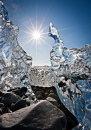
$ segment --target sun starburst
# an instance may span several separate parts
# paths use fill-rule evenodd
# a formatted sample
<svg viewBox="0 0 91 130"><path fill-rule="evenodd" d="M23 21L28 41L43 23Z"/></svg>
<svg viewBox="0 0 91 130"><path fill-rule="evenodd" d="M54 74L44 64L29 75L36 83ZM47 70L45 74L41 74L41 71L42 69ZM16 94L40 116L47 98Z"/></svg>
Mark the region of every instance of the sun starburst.
<svg viewBox="0 0 91 130"><path fill-rule="evenodd" d="M27 29L27 31L21 30L21 32L26 33L26 37L22 37L28 39L27 42L26 42L22 45L23 47L29 43L32 44L36 43L35 44L37 49L37 46L43 43L44 43L49 46L51 47L45 40L45 38L49 38L46 36L48 36L48 32L45 31L48 26L46 26L46 27L42 29L42 27L44 20L43 20L38 29L37 23L36 21L36 25L35 27L31 21L30 22L31 27L29 27L25 24L22 22L22 23Z"/></svg>
<svg viewBox="0 0 91 130"><path fill-rule="evenodd" d="M38 40L40 40L42 34L38 31L36 31L38 30L34 31L32 35L33 39Z"/></svg>

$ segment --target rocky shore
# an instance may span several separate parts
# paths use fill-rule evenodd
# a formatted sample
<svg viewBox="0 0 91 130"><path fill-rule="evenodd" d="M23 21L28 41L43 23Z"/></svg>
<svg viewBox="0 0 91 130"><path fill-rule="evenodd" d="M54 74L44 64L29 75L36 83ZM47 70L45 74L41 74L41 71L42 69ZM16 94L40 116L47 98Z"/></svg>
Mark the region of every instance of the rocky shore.
<svg viewBox="0 0 91 130"><path fill-rule="evenodd" d="M37 99L37 102L34 104L31 103L33 99L27 96L27 88L23 87L24 88L19 88L11 89L4 93L0 91L0 130L14 130L18 129L27 130L64 130L70 130L74 128L74 127L78 125L78 122L74 115L70 112L68 110L60 101L57 95L56 91L54 87L47 87L31 86L34 93Z"/></svg>

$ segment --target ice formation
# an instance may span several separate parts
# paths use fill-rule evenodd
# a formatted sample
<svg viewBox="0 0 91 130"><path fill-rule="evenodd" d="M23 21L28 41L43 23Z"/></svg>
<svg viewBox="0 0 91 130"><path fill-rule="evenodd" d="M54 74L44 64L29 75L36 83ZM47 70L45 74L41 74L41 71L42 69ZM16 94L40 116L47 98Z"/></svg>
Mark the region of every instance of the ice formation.
<svg viewBox="0 0 91 130"><path fill-rule="evenodd" d="M30 79L31 85L36 86L44 87L48 87L52 86L51 83L50 69L50 67L48 66L33 66L31 70Z"/></svg>
<svg viewBox="0 0 91 130"><path fill-rule="evenodd" d="M12 88L19 87L23 87L23 86L27 87L29 92L31 92L32 95L33 93L31 89L30 82L30 78L29 76L32 64L32 57L27 55L26 53L18 43L17 38L19 32L19 28L9 20L8 13L4 6L2 2L0 0L0 89L5 90Z"/></svg>
<svg viewBox="0 0 91 130"><path fill-rule="evenodd" d="M56 28L50 22L49 31L49 36L53 38L55 42L54 43L52 49L51 53L50 51L51 68L52 82L56 89L59 97L60 99L63 103L77 118L79 122L79 126L75 129L90 130L91 126L91 44L88 44L83 47L84 48L79 49L75 48L71 49L69 49L65 47L63 42L60 38L59 34Z"/></svg>

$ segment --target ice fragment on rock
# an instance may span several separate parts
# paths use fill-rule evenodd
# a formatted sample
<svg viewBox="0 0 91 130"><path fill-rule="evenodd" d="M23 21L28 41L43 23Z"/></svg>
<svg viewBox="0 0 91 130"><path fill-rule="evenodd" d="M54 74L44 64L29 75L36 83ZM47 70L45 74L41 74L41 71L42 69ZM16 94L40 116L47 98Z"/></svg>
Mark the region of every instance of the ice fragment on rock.
<svg viewBox="0 0 91 130"><path fill-rule="evenodd" d="M13 22L9 20L8 13L4 6L2 2L0 0L0 89L6 90L11 88L18 87L27 87L30 92L31 87L30 82L30 72L32 64L32 57L27 55L27 54L19 44L17 40L17 38L19 31L19 27L16 25L12 23ZM31 93L33 93L32 91L31 89Z"/></svg>
<svg viewBox="0 0 91 130"><path fill-rule="evenodd" d="M91 121L91 114L89 114L90 112L90 107L88 107L90 103L91 93L91 44L88 44L83 47L84 48L79 49L75 48L71 49L69 49L65 47L63 42L60 38L59 34L56 28L51 23L49 27L49 36L53 38L54 39L54 43L52 49L51 53L50 51L51 70L51 76L53 87L54 85L56 89L59 97L60 99L64 104L77 118L80 124L81 124L80 128L81 130L81 126L83 130L87 129L90 130L91 126L90 119ZM60 83L61 81L61 85L59 85ZM62 85L63 84L65 85Z"/></svg>

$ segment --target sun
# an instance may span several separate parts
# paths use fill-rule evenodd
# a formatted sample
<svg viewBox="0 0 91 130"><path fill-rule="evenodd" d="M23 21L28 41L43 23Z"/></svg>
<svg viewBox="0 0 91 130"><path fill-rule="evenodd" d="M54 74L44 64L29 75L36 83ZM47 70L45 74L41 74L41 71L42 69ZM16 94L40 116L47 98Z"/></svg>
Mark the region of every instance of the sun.
<svg viewBox="0 0 91 130"><path fill-rule="evenodd" d="M23 47L28 44L33 45L35 44L36 46L36 50L38 45L42 45L44 43L51 48L53 47L49 46L51 45L47 43L46 40L48 37L49 32L44 31L50 26L48 24L47 26L43 28L43 24L45 19L45 16L42 22L41 22L39 27L37 21L37 16L36 19L35 26L33 23L30 18L29 18L28 22L29 21L27 26L22 20L21 24L25 26L28 30L27 31L23 30L20 30L21 33L22 31L24 36L21 38L19 39L26 39L24 44L21 46ZM57 31L68 29L70 28L64 28ZM25 32L25 36L24 34Z"/></svg>
<svg viewBox="0 0 91 130"><path fill-rule="evenodd" d="M40 40L41 38L41 34L42 36L41 32L40 32L36 30L36 32L35 30L32 34L32 38L35 40Z"/></svg>
<svg viewBox="0 0 91 130"><path fill-rule="evenodd" d="M46 41L46 40L48 36L48 33L50 33L45 31L48 27L49 25L43 28L43 25L44 19L38 28L37 22L36 20L36 24L34 27L34 25L30 19L29 20L29 26L28 26L24 23L22 21L22 24L27 28L25 29L29 29L27 31L23 30L19 30L24 33L26 34L24 35L26 36L22 37L26 39L26 42L21 46L23 47L28 44L33 45L35 44L36 48L37 51L37 46L42 45L44 44L42 43L44 43L51 48L51 47Z"/></svg>

